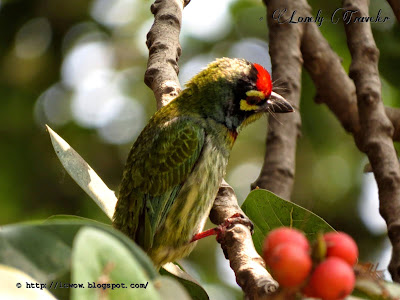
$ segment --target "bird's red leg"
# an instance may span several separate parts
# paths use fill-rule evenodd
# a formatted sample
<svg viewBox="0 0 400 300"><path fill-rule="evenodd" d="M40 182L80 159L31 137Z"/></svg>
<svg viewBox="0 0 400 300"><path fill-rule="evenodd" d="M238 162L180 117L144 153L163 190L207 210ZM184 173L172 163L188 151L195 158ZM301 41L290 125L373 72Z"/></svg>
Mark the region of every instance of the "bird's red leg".
<svg viewBox="0 0 400 300"><path fill-rule="evenodd" d="M199 240L208 236L214 235L218 235L218 227L217 227L199 233L194 235L191 241L192 242Z"/></svg>
<svg viewBox="0 0 400 300"><path fill-rule="evenodd" d="M236 213L225 221L224 223L216 227L199 233L194 235L191 241L192 242L196 241L201 239L212 235L216 235L217 237L217 241L219 241L222 234L230 227L235 224L242 224L249 227L252 234L254 226L252 222L246 217L238 213Z"/></svg>

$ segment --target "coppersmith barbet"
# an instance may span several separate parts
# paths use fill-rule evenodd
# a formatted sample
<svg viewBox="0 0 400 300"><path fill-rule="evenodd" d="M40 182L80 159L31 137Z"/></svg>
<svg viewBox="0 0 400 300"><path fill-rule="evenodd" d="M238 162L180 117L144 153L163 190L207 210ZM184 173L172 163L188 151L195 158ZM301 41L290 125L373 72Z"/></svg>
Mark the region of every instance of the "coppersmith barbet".
<svg viewBox="0 0 400 300"><path fill-rule="evenodd" d="M245 125L258 119L266 112L284 113L293 111L292 106L282 97L272 91L272 83L269 73L261 66L242 59L221 58L217 60L191 79L184 90L172 101L154 114L133 145L124 170L117 203L113 219L113 226L119 229L131 238L147 252L157 267L188 255L197 243L191 241L194 236L202 231L221 182L224 176L230 152L240 129Z"/></svg>

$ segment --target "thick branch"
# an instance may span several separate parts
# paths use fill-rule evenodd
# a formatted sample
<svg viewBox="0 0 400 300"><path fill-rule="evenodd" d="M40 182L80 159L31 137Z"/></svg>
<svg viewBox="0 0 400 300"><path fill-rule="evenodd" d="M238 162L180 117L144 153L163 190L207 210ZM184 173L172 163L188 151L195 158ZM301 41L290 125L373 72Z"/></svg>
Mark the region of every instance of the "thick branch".
<svg viewBox="0 0 400 300"><path fill-rule="evenodd" d="M248 299L260 299L277 290L278 285L265 268L264 260L259 256L254 247L250 231L247 227L240 224L236 224L225 232L222 243L224 252L230 261L230 265L235 273L237 283L241 286L245 294ZM238 205L236 196L233 190L224 179L221 185L213 206L210 216L211 221L215 224L220 224L236 213L244 214Z"/></svg>
<svg viewBox="0 0 400 300"><path fill-rule="evenodd" d="M183 1L175 0L158 0L152 5L151 10L154 15L155 21L147 36L147 42L149 53L148 67L145 76L145 82L154 92L157 102L158 109L167 104L177 96L180 91L180 86L177 75L179 71L178 60L181 53L179 42L179 36L181 24L182 12L184 5ZM224 245L224 252L229 255L230 264L235 273L237 282L242 288L247 297L251 299L258 299L257 295L264 296L277 289L277 284L266 270L264 262L255 250L249 228L239 224L234 224L231 228L227 229L221 241L221 245ZM233 189L224 180L220 187L210 215L211 220L218 225L237 213L244 214L238 205Z"/></svg>
<svg viewBox="0 0 400 300"><path fill-rule="evenodd" d="M400 282L400 169L392 138L393 132L393 127L385 112L385 108L381 99L381 85L378 68L379 52L376 46L369 23L357 22L357 17L367 17L369 0L344 0L343 4L346 9L357 10L358 12L354 14L351 22L345 25L348 46L352 56L352 62L350 68L350 76L355 82L361 132L359 138L361 150L367 154L370 162L379 188L380 212L387 224L389 237L393 247L392 259L389 266L389 270L394 280Z"/></svg>
<svg viewBox="0 0 400 300"><path fill-rule="evenodd" d="M400 0L388 0L388 2L392 8L393 11L399 23L400 21Z"/></svg>
<svg viewBox="0 0 400 300"><path fill-rule="evenodd" d="M181 47L179 41L179 37L182 19L182 12L184 5L184 1L180 0L156 0L151 7L151 11L154 15L154 22L148 34L146 43L149 50L149 56L145 78L145 83L152 89L157 101L157 110L167 104L179 94L180 88L178 77L179 70L178 61L181 54Z"/></svg>
<svg viewBox="0 0 400 300"><path fill-rule="evenodd" d="M267 16L269 31L269 48L272 64L272 78L277 81L278 90L292 105L295 109L295 112L291 114L279 114L269 117L268 122L267 149L262 169L258 179L252 184L252 188L258 187L267 189L284 198L289 200L291 195L294 182L295 168L295 159L297 139L300 135L301 121L299 110L300 105L301 83L301 75L303 59L300 50L300 46L303 26L293 26L289 24L280 24L273 19L273 14L284 9L288 9L285 18L291 17L289 12L296 10L299 11L298 2L289 0L281 1L275 0L265 1L264 1L268 8Z"/></svg>

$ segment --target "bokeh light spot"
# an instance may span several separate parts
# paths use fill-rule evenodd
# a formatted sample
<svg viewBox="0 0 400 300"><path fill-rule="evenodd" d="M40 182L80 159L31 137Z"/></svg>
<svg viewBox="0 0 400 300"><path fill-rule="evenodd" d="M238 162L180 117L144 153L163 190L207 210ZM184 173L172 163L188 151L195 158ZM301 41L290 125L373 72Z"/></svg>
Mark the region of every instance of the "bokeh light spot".
<svg viewBox="0 0 400 300"><path fill-rule="evenodd" d="M114 1L106 0L95 0L91 8L91 16L99 22L105 25L112 27L122 26L132 21L136 16L137 9L134 8L138 5L136 0L112 0Z"/></svg>
<svg viewBox="0 0 400 300"><path fill-rule="evenodd" d="M61 72L63 82L68 86L78 89L92 73L101 70L108 70L113 68L114 64L114 58L112 49L106 42L100 41L96 41L94 42L82 43L73 48L68 54L63 63Z"/></svg>
<svg viewBox="0 0 400 300"><path fill-rule="evenodd" d="M200 1L193 1L185 8L182 19L182 36L192 36L205 41L215 41L221 39L227 35L231 29L232 23L231 17L229 11L229 6L232 0L204 0Z"/></svg>
<svg viewBox="0 0 400 300"><path fill-rule="evenodd" d="M36 121L39 125L43 125L48 123L54 126L60 126L65 124L71 120L70 99L71 94L62 84L58 83L53 85L40 95L37 101L34 112Z"/></svg>
<svg viewBox="0 0 400 300"><path fill-rule="evenodd" d="M15 51L17 56L21 58L28 59L32 59L37 57L41 55L46 51L49 46L51 41L51 37L52 33L50 24L47 19L43 18L37 18L31 20L24 24L16 34L15 43Z"/></svg>
<svg viewBox="0 0 400 300"><path fill-rule="evenodd" d="M144 126L145 120L145 113L141 104L136 100L124 97L120 97L122 98L118 98L119 103L118 106L118 112L105 124L98 129L99 136L107 142L113 144L124 144L133 141L137 137Z"/></svg>
<svg viewBox="0 0 400 300"><path fill-rule="evenodd" d="M370 232L376 234L382 234L387 231L386 224L384 220L381 216L379 212L379 202L378 187L373 173L367 173L363 175L362 182L361 193L359 197L358 207L360 216L363 222Z"/></svg>

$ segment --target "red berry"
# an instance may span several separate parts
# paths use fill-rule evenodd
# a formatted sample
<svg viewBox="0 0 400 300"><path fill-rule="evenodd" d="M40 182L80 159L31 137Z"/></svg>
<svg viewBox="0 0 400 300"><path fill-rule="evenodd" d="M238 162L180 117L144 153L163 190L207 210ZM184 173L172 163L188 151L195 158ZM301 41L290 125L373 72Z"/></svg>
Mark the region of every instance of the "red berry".
<svg viewBox="0 0 400 300"><path fill-rule="evenodd" d="M286 227L281 227L271 231L265 239L263 247L264 260L268 263L268 258L272 253L277 246L285 243L289 243L294 244L298 246L306 252L308 252L310 248L308 240L306 238L300 231Z"/></svg>
<svg viewBox="0 0 400 300"><path fill-rule="evenodd" d="M323 300L336 300L343 299L352 292L355 284L355 277L353 269L344 261L337 257L329 257L316 268L312 274L309 282L304 290L309 294L311 293L315 297L320 298Z"/></svg>
<svg viewBox="0 0 400 300"><path fill-rule="evenodd" d="M324 239L326 243L327 249L327 257L338 257L342 259L347 262L352 267L357 261L358 253L358 249L356 244L354 240L347 234L343 232L331 232L324 235Z"/></svg>
<svg viewBox="0 0 400 300"><path fill-rule="evenodd" d="M286 243L275 247L269 259L269 265L271 269L274 278L281 286L286 287L292 287L297 286L302 283L306 279L310 272L312 267L312 262L310 257L308 253L300 246L295 244L290 243Z"/></svg>

